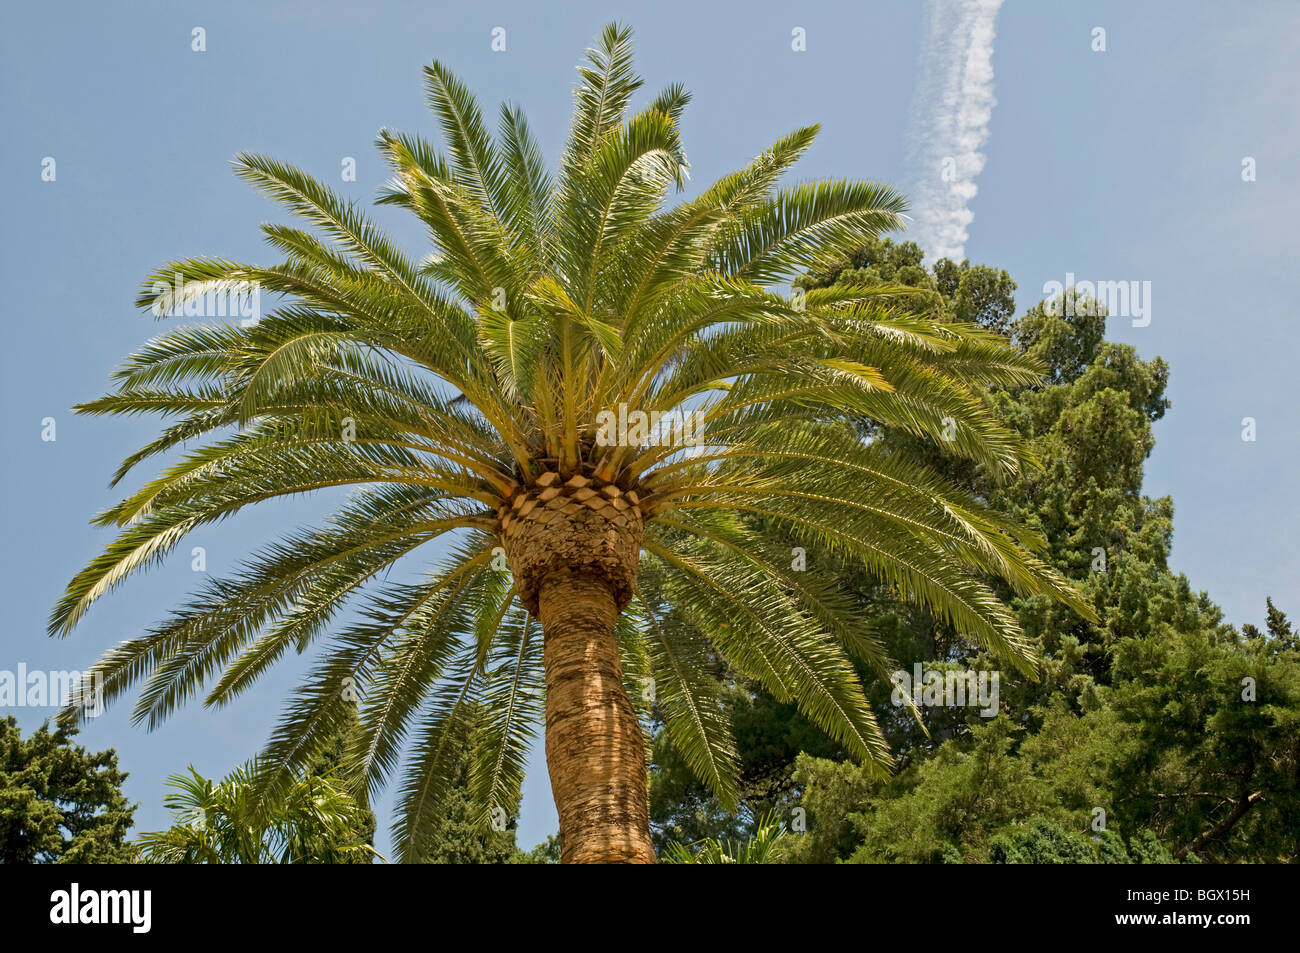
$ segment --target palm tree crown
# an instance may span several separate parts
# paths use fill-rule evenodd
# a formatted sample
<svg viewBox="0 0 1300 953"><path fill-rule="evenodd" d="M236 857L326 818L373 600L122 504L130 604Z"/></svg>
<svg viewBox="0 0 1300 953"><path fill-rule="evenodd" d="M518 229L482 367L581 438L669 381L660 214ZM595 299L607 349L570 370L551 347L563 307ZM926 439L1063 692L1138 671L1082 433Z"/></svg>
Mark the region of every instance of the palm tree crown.
<svg viewBox="0 0 1300 953"><path fill-rule="evenodd" d="M987 579L1089 609L1035 554L1042 542L929 471L863 439L847 420L864 418L926 438L1007 476L1033 462L985 406L987 387L1034 384L1038 366L980 328L928 321L897 307L902 289L826 289L785 295L786 282L901 224L904 201L884 184L838 180L778 186L778 179L811 144L817 127L799 128L692 200L665 208L665 197L688 173L677 125L689 94L672 85L635 113L629 30L609 25L579 71L571 133L552 175L520 110L503 105L495 138L468 89L437 62L424 70L429 101L446 142L445 154L419 138L382 130L377 144L394 171L380 202L409 209L428 227L434 252L418 262L406 257L351 204L305 173L262 156L239 155L237 172L312 227L263 226L282 263L263 267L207 257L174 263L148 278L138 303L158 314L245 281L277 296L278 306L256 323L182 327L151 340L116 373L116 391L77 409L92 414L158 413L174 419L115 474L197 438L205 441L96 520L120 535L73 580L52 614L51 632L67 633L94 601L134 571L158 562L190 531L260 501L337 486L355 490L323 526L298 531L250 559L234 577L213 580L152 631L110 650L95 668L107 700L144 681L134 716L152 727L202 687L211 706L229 703L289 650L301 653L332 634L261 755L260 793L281 794L361 701L349 755L352 785L368 794L402 771L396 838L403 858L418 859L467 750L471 788L485 819L516 806L526 752L543 714L566 859L650 859L638 831L601 853L620 822L644 828L644 743L636 718L651 704L693 769L729 805L737 801L736 750L703 661L714 656L799 708L856 756L886 769L891 759L854 668L885 674L894 667L816 559L851 559L1024 672L1034 669L1031 649ZM387 567L439 538L451 556L410 585L383 582ZM613 807L600 800L626 776L629 795ZM349 599L360 604L356 622L331 625ZM790 555L796 546L812 556L807 572Z"/></svg>

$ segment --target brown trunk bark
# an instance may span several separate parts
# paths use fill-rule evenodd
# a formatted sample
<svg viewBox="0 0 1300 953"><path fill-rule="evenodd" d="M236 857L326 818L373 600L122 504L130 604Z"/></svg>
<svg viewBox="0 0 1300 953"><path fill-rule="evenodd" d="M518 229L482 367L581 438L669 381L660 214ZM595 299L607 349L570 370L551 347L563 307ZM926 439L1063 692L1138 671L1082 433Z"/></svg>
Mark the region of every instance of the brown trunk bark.
<svg viewBox="0 0 1300 953"><path fill-rule="evenodd" d="M546 690L546 749L548 769L560 824L562 863L656 863L649 830L646 762L641 730L623 684L620 657L613 633L619 609L608 582L592 574L553 572L543 580L538 593L540 623L543 629Z"/></svg>

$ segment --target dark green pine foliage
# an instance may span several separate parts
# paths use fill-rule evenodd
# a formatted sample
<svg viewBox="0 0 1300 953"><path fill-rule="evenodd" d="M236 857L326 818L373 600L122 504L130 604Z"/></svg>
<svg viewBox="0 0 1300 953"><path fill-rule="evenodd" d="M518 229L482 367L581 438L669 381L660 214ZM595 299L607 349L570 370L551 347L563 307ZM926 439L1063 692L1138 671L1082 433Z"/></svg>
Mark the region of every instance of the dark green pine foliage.
<svg viewBox="0 0 1300 953"><path fill-rule="evenodd" d="M93 754L71 741L78 731L74 728L57 728L53 733L45 723L24 741L15 716L0 721L0 863L63 863L86 864L127 862L131 855L126 839L135 809L120 791L127 775L118 769L116 753L111 749Z"/></svg>
<svg viewBox="0 0 1300 953"><path fill-rule="evenodd" d="M441 816L431 825L427 855L422 862L440 864L494 864L520 862L515 841L516 818L506 816L503 808L497 816L495 824L483 825L469 793L470 760L464 759L459 775L450 791Z"/></svg>

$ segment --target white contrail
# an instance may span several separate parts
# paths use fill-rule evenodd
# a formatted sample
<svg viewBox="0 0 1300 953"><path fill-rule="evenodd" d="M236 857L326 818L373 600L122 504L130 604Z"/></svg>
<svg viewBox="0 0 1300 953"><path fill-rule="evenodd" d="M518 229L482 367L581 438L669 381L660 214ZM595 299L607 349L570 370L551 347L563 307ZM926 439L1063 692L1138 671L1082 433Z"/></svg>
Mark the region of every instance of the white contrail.
<svg viewBox="0 0 1300 953"><path fill-rule="evenodd" d="M918 86L913 103L908 148L914 223L907 237L923 247L928 262L943 257L961 261L973 215L968 206L978 190L974 182L986 163L982 149L988 138L988 128L994 104L992 58L995 35L995 21L1003 0L928 0Z"/></svg>

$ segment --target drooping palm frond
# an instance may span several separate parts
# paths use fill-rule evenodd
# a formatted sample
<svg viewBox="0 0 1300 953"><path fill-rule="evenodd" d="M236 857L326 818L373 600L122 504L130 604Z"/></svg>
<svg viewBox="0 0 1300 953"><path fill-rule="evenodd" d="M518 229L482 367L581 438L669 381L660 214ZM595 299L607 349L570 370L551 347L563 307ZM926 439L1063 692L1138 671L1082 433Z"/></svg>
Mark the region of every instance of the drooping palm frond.
<svg viewBox="0 0 1300 953"><path fill-rule="evenodd" d="M155 440L123 461L114 483L157 456L184 451L96 521L119 534L72 582L50 616L51 633L66 635L102 595L171 552L190 531L265 501L341 486L353 495L330 519L255 554L232 577L213 580L157 627L110 650L93 670L106 701L142 685L134 717L152 727L202 689L208 706L228 705L288 652L319 654L263 751L255 787L260 797L283 794L358 700L360 719L348 750L347 783L366 796L399 774L397 837L403 859L418 860L468 749L471 791L484 823L516 808L526 752L542 716L541 630L521 603L501 559L502 514L543 474L591 477L638 507L646 522L640 580L616 631L630 693L647 715L651 703L693 770L729 805L738 799L736 746L703 660L713 654L801 710L858 757L884 770L891 757L859 681L857 666L883 675L893 664L830 580L790 565L791 546L855 562L1021 670L1034 668L1030 646L985 579L1091 610L1034 552L1043 542L928 471L858 437L846 415L899 428L1007 476L1035 463L988 409L987 388L1033 384L1039 368L978 328L929 321L895 307L899 289L821 289L793 298L779 286L902 224L903 198L881 183L830 181L783 187L779 180L815 138L817 127L799 128L689 202L665 205L689 171L678 124L688 94L672 85L637 112L629 30L608 26L579 71L570 136L552 175L520 109L504 106L494 137L471 90L439 62L425 70L426 91L446 148L384 129L377 145L393 170L380 202L407 209L426 226L433 253L409 259L351 202L295 167L256 155L239 155L235 171L304 224L265 226L277 265L199 258L171 263L146 279L138 304L160 316L243 282L278 298L255 324L172 328L145 345L115 374L116 391L78 408L93 415L154 413L169 420ZM451 554L412 585L385 584L387 570L439 541ZM602 422L632 409L662 422L634 439L601 441Z"/></svg>

